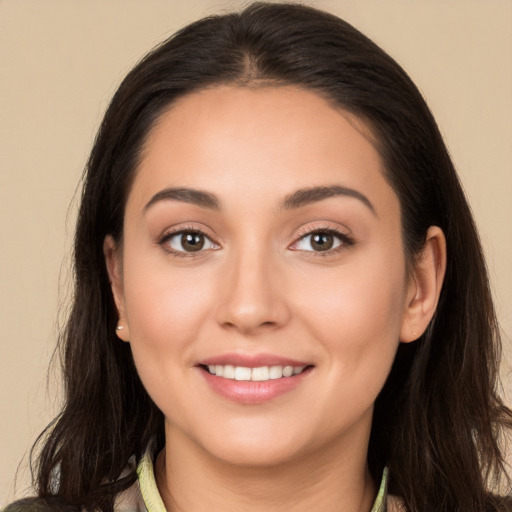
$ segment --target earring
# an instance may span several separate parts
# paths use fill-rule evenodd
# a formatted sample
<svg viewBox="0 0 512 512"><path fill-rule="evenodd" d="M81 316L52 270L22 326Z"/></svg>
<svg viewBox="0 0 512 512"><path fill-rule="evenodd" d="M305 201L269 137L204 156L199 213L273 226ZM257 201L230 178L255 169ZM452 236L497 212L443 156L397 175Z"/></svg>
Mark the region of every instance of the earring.
<svg viewBox="0 0 512 512"><path fill-rule="evenodd" d="M119 324L116 328L117 331L119 331L125 328L123 327L125 326L120 325Z"/></svg>

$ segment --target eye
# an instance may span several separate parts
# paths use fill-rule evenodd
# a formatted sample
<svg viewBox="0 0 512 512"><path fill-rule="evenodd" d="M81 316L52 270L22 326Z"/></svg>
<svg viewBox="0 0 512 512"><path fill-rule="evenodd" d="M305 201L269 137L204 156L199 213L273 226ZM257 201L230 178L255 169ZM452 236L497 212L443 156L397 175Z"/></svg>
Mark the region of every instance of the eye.
<svg viewBox="0 0 512 512"><path fill-rule="evenodd" d="M318 230L303 236L291 246L291 249L296 250L305 251L324 252L334 250L345 245L351 245L352 243L351 239L346 235L330 230Z"/></svg>
<svg viewBox="0 0 512 512"><path fill-rule="evenodd" d="M193 253L211 249L217 249L220 247L203 233L199 231L184 230L178 232L172 233L165 236L161 243L166 245L172 252L179 253Z"/></svg>

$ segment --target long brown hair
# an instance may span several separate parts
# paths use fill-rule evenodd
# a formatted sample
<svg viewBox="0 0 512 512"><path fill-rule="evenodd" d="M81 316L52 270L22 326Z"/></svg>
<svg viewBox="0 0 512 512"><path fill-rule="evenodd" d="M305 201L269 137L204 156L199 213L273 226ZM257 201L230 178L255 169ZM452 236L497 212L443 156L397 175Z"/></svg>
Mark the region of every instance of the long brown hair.
<svg viewBox="0 0 512 512"><path fill-rule="evenodd" d="M400 199L404 243L409 260L421 251L429 225L441 226L447 240L448 268L437 312L426 333L414 343L400 346L390 375L376 402L368 458L370 470L377 480L386 465L389 469L389 490L401 498L409 512L438 512L498 510L489 493L505 474L499 438L512 424L512 416L497 394L497 370L500 353L500 341L482 251L473 220L452 163L432 115L414 84L394 60L349 24L332 15L301 5L256 3L239 13L206 18L191 24L153 50L128 74L113 98L102 123L86 169L74 247L75 296L68 324L61 337L66 402L61 414L40 437L42 448L35 468L38 495L60 510L66 506L111 511L115 496L137 479L134 470L120 477L130 458L139 459L152 438L163 447L163 418L139 380L128 344L119 343L115 334L117 315L111 293L102 250L103 239L109 234L120 242L126 201L146 136L160 114L176 99L195 90L222 83L245 85L292 84L317 92L336 105L360 117L371 127L384 164L386 177Z"/></svg>

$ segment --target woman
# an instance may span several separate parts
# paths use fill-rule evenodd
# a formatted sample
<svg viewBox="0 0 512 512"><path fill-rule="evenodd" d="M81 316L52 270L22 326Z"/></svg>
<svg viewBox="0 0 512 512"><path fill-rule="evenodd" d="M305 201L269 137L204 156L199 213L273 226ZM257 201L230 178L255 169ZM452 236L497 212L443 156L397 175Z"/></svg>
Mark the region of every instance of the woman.
<svg viewBox="0 0 512 512"><path fill-rule="evenodd" d="M76 298L64 336L66 407L43 438L37 469L38 500L27 504L53 510L238 510L407 511L506 510L506 503L491 494L506 476L499 438L511 425L511 414L496 394L499 338L480 245L465 198L435 122L415 86L399 66L363 35L338 18L300 5L254 4L241 13L204 19L189 26L151 52L125 79L108 108L89 161L75 239Z"/></svg>

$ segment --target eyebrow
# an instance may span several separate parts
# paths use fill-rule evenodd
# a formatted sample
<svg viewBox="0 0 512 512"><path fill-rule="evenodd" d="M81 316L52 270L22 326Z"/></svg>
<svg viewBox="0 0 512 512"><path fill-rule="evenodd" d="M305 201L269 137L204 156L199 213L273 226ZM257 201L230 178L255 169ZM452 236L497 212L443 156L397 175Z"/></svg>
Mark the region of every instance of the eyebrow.
<svg viewBox="0 0 512 512"><path fill-rule="evenodd" d="M146 211L152 206L161 201L180 201L196 205L205 208L215 210L220 210L220 204L217 198L213 194L195 189L187 188L181 187L183 188L168 188L156 193L144 207L144 211Z"/></svg>
<svg viewBox="0 0 512 512"><path fill-rule="evenodd" d="M376 210L370 200L365 195L358 191L351 188L335 185L331 186L319 186L301 189L286 197L283 205L284 209L296 209L331 197L344 196L357 199L362 202L365 206L369 208L372 213L377 216Z"/></svg>
<svg viewBox="0 0 512 512"><path fill-rule="evenodd" d="M342 196L351 197L360 200L376 216L377 216L374 206L366 196L358 191L350 188L337 185L331 186L318 186L300 189L289 195L285 199L283 203L283 208L287 210L299 208L331 197ZM146 211L155 204L161 201L178 201L193 204L205 208L213 210L220 210L220 202L216 196L207 192L185 187L178 188L168 188L156 193L144 207L144 211Z"/></svg>

